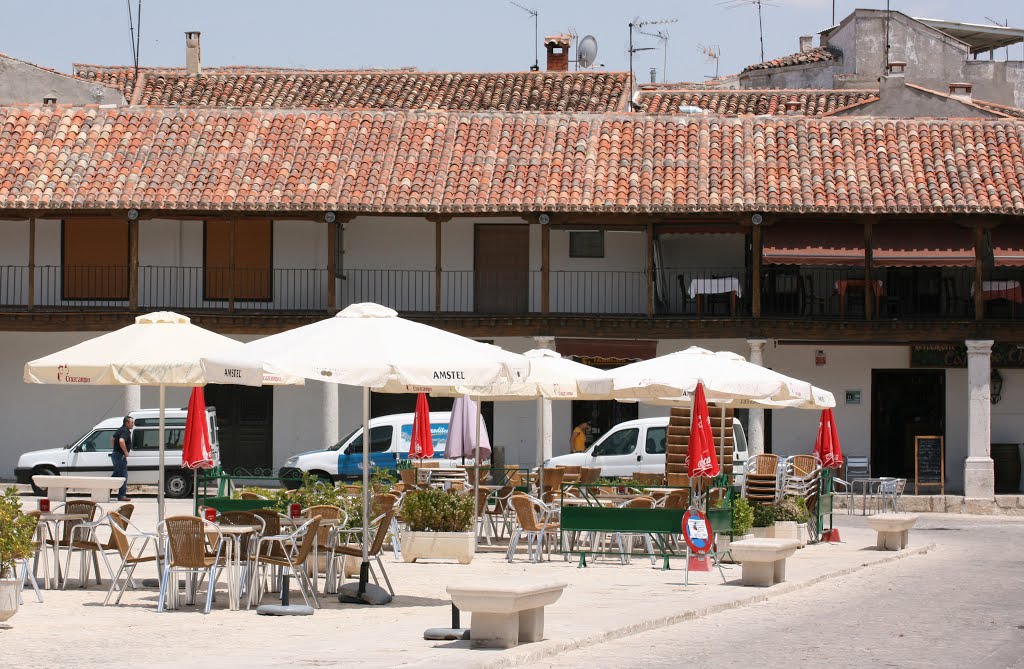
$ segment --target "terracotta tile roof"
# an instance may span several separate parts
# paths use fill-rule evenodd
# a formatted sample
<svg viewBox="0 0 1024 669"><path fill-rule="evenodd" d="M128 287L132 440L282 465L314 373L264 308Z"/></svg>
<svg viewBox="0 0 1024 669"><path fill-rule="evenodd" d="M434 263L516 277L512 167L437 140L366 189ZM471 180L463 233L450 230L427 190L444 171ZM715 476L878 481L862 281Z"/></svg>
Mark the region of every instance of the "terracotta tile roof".
<svg viewBox="0 0 1024 669"><path fill-rule="evenodd" d="M829 61L836 61L838 53L830 49L821 47L816 47L803 52L799 52L771 60L747 66L742 72L769 69Z"/></svg>
<svg viewBox="0 0 1024 669"><path fill-rule="evenodd" d="M644 112L655 114L678 114L680 106L696 106L715 114L731 116L746 115L786 115L786 102L796 100L801 103L799 114L811 116L821 115L852 104L878 99L878 91L864 90L820 90L749 89L745 90L663 90L639 91L638 100Z"/></svg>
<svg viewBox="0 0 1024 669"><path fill-rule="evenodd" d="M1024 119L1024 109L975 99L972 103L976 106L1005 115L1009 117L1020 118Z"/></svg>
<svg viewBox="0 0 1024 669"><path fill-rule="evenodd" d="M80 77L100 80L122 88L135 104L150 106L357 109L438 109L468 111L566 111L599 112L626 110L630 79L626 73L587 72L441 73L418 72L407 70L332 71L234 67L205 69L201 75L188 75L181 69L140 69L141 91L134 91L134 73L131 68L76 65L75 72Z"/></svg>
<svg viewBox="0 0 1024 669"><path fill-rule="evenodd" d="M288 111L70 107L0 109L0 209L106 209L282 211L341 211L395 213L572 212L702 212L763 211L881 213L982 212L1024 215L1024 122L1012 120L911 120L680 116L370 111Z"/></svg>

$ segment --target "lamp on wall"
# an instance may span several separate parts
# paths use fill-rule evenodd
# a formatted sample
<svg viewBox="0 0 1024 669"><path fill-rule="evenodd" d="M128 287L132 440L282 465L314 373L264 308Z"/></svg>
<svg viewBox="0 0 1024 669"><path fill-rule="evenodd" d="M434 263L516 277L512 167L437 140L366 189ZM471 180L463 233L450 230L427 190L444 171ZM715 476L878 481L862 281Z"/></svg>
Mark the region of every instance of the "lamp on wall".
<svg viewBox="0 0 1024 669"><path fill-rule="evenodd" d="M992 405L1000 402L1001 398L1001 393L1003 386L1003 379L997 368L992 368L990 379L990 396Z"/></svg>

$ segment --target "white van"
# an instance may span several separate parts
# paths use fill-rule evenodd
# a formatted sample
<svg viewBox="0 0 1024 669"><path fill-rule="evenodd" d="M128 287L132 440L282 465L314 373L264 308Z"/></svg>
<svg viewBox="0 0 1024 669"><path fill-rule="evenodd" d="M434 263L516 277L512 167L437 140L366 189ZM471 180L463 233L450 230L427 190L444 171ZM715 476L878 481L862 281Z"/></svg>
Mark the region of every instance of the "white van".
<svg viewBox="0 0 1024 669"><path fill-rule="evenodd" d="M626 421L611 428L587 450L581 453L573 453L552 458L548 462L548 466L571 466L600 467L602 477L628 477L638 472L647 473L664 473L666 466L666 440L669 416ZM744 464L747 457L747 446L742 425L734 416L733 420L735 485L742 485Z"/></svg>
<svg viewBox="0 0 1024 669"><path fill-rule="evenodd" d="M30 478L35 475L111 476L113 471L111 457L114 432L122 426L124 416L104 419L74 443L63 447L34 451L22 454L14 473L18 482L31 485L36 495L45 495L45 490L36 487ZM131 448L128 459L128 484L158 485L159 477L159 409L146 409L129 413L135 420ZM181 469L182 448L187 409L169 408L165 410L165 494L172 498L186 498L192 493L193 472ZM215 464L220 462L219 446L215 408L209 406L206 411Z"/></svg>
<svg viewBox="0 0 1024 669"><path fill-rule="evenodd" d="M282 484L288 487L295 487L302 474L307 472L325 481L335 481L341 479L357 479L362 477L362 427L361 425L337 443L325 449L310 451L294 455L285 461L278 475ZM370 420L371 444L370 458L372 467L396 471L398 459L408 457L411 440L414 413L405 413L378 417ZM431 431L435 458L444 466L456 465L453 461L444 459L451 412L430 412Z"/></svg>

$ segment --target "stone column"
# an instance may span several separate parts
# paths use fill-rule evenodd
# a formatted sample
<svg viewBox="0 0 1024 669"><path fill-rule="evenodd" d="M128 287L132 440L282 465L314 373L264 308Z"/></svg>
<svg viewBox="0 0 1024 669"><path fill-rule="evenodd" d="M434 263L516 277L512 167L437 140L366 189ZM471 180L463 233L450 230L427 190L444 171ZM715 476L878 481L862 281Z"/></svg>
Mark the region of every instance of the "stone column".
<svg viewBox="0 0 1024 669"><path fill-rule="evenodd" d="M764 453L764 409L750 409L748 413L748 429L747 433L748 457ZM748 339L747 342L750 348L749 362L763 366L763 348L768 342L764 339Z"/></svg>
<svg viewBox="0 0 1024 669"><path fill-rule="evenodd" d="M551 458L553 454L552 401L548 399L543 399L540 403L542 416L537 417L541 420L541 428L539 434L540 441L542 448L540 457L542 462ZM534 336L536 348L543 349L554 350L554 337L546 336Z"/></svg>
<svg viewBox="0 0 1024 669"><path fill-rule="evenodd" d="M141 409L141 387L137 385L128 385L123 387L123 410L122 415L126 415L134 411Z"/></svg>
<svg viewBox="0 0 1024 669"><path fill-rule="evenodd" d="M332 383L322 382L322 440L325 448L336 444L340 438L339 431L339 385Z"/></svg>
<svg viewBox="0 0 1024 669"><path fill-rule="evenodd" d="M994 500L994 466L990 454L991 420L990 385L992 340L966 340L968 358L968 455L964 467L965 499L975 499Z"/></svg>

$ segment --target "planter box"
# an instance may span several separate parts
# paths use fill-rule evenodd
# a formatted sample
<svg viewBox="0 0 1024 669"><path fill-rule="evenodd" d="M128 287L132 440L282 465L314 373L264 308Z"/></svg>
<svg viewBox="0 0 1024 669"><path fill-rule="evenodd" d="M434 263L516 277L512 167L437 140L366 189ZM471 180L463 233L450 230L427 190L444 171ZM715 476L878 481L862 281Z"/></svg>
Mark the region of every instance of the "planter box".
<svg viewBox="0 0 1024 669"><path fill-rule="evenodd" d="M749 530L753 538L775 538L775 529L772 525L768 527L753 527Z"/></svg>
<svg viewBox="0 0 1024 669"><path fill-rule="evenodd" d="M716 536L716 544L717 550L720 554L728 552L732 542L738 541L751 538L755 538L753 534L738 535L732 538L727 534L720 534ZM725 563L735 563L735 561L730 553L723 555L723 556L721 561Z"/></svg>
<svg viewBox="0 0 1024 669"><path fill-rule="evenodd" d="M402 533L402 555L405 562L413 562L421 558L441 558L456 559L461 564L469 564L473 558L474 550L474 536L472 532L417 532L407 531Z"/></svg>
<svg viewBox="0 0 1024 669"><path fill-rule="evenodd" d="M16 579L0 579L0 622L6 621L15 615L18 609L18 593L20 582Z"/></svg>
<svg viewBox="0 0 1024 669"><path fill-rule="evenodd" d="M798 534L797 538L800 543L799 548L804 548L809 541L809 537L810 535L808 525L809 524L803 523L797 525Z"/></svg>
<svg viewBox="0 0 1024 669"><path fill-rule="evenodd" d="M776 521L774 525L774 538L781 539L798 540L798 524L794 521Z"/></svg>

